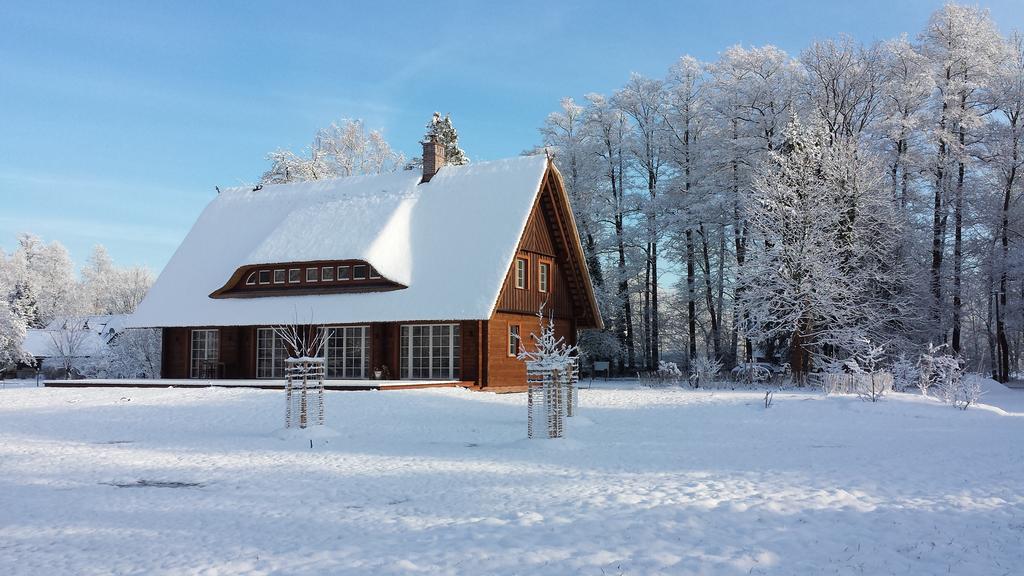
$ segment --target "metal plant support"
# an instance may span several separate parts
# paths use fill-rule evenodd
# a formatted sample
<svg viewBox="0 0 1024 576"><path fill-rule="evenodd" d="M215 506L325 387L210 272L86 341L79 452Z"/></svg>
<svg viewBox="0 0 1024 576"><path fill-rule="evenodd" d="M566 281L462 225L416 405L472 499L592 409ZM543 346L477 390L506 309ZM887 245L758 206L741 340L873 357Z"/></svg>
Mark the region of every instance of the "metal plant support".
<svg viewBox="0 0 1024 576"><path fill-rule="evenodd" d="M576 394L571 391L574 386L573 378L575 363L568 363L555 367L542 363L528 362L527 367L528 438L560 438L564 436L564 418L572 412L572 398Z"/></svg>
<svg viewBox="0 0 1024 576"><path fill-rule="evenodd" d="M307 428L310 424L310 414L314 416L316 425L324 425L324 386L325 362L323 358L304 357L286 359L286 428Z"/></svg>

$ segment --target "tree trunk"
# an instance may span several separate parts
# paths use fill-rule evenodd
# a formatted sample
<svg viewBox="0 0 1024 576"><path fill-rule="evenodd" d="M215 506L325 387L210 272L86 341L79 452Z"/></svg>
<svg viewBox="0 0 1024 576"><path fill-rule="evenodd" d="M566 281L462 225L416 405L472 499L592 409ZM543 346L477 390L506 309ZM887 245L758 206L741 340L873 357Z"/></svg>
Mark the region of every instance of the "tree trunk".
<svg viewBox="0 0 1024 576"><path fill-rule="evenodd" d="M687 360L688 364L696 357L696 325L695 284L695 249L693 239L693 233L692 229L686 229L687 275L686 279L687 287L688 336L689 337L688 358Z"/></svg>

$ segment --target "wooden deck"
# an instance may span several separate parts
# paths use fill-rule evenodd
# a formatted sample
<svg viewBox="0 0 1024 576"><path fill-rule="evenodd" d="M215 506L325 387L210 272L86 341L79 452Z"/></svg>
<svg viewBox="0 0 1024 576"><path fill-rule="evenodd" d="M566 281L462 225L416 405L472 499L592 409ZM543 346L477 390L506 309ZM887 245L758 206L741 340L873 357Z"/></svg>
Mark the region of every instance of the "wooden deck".
<svg viewBox="0 0 1024 576"><path fill-rule="evenodd" d="M285 380L217 380L195 379L74 379L72 380L45 380L42 386L56 388L86 388L97 387L110 388L114 387L133 388L205 388L210 387L233 388L268 389L284 390ZM325 380L325 390L340 391L397 390L448 387L460 387L473 388L474 382L448 381L373 380Z"/></svg>

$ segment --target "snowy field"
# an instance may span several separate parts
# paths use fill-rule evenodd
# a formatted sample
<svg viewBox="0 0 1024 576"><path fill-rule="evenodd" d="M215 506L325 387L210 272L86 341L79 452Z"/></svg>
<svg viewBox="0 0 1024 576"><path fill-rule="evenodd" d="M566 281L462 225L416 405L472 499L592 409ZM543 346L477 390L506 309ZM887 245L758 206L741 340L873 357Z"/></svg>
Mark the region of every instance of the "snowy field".
<svg viewBox="0 0 1024 576"><path fill-rule="evenodd" d="M762 393L647 389L621 384L581 392L581 411L563 440L525 440L525 396L474 393L457 389L328 393L328 423L339 435L315 440L279 437L284 401L280 391L233 389L42 389L14 386L0 391L0 574L897 574L1020 574L1024 559L1024 392L992 386L987 400L999 405L962 411L912 395L893 395L877 405L846 397L780 393L766 411Z"/></svg>

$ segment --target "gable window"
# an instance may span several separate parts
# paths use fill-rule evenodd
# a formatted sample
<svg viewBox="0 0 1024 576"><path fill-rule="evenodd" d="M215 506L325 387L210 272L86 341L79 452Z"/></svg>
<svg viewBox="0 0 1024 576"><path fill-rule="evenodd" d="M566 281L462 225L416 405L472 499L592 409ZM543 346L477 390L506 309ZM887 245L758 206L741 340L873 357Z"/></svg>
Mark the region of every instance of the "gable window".
<svg viewBox="0 0 1024 576"><path fill-rule="evenodd" d="M219 346L219 332L215 329L200 329L191 331L190 378L216 378L218 374Z"/></svg>
<svg viewBox="0 0 1024 576"><path fill-rule="evenodd" d="M269 270L259 270L259 284L270 284L270 274L271 274Z"/></svg>
<svg viewBox="0 0 1024 576"><path fill-rule="evenodd" d="M538 265L538 289L542 292L549 292L549 285L550 265L547 263L543 262Z"/></svg>
<svg viewBox="0 0 1024 576"><path fill-rule="evenodd" d="M346 281L350 279L350 266L337 266L337 279L340 281Z"/></svg>
<svg viewBox="0 0 1024 576"><path fill-rule="evenodd" d="M318 268L312 267L314 268L306 268L306 282L318 282Z"/></svg>
<svg viewBox="0 0 1024 576"><path fill-rule="evenodd" d="M400 363L400 374L403 379L432 379L457 380L460 376L460 330L458 324L438 324L434 325L405 325L401 326Z"/></svg>
<svg viewBox="0 0 1024 576"><path fill-rule="evenodd" d="M516 258L515 281L515 287L519 289L526 289L528 280L528 261L524 258Z"/></svg>
<svg viewBox="0 0 1024 576"><path fill-rule="evenodd" d="M250 286L255 285L256 285L257 281L257 272L253 270L247 277L245 284Z"/></svg>
<svg viewBox="0 0 1024 576"><path fill-rule="evenodd" d="M517 356L519 348L520 332L520 326L516 324L509 324L508 345L508 356L512 357Z"/></svg>
<svg viewBox="0 0 1024 576"><path fill-rule="evenodd" d="M274 284L281 284L285 283L285 269L279 269L274 271Z"/></svg>
<svg viewBox="0 0 1024 576"><path fill-rule="evenodd" d="M325 342L326 364L326 376L330 379L364 379L368 377L369 346L369 338L367 326L356 326L354 327L338 327L328 328L328 336Z"/></svg>
<svg viewBox="0 0 1024 576"><path fill-rule="evenodd" d="M258 328L257 333L256 378L285 378L284 370L287 353L285 342L276 332L274 328Z"/></svg>
<svg viewBox="0 0 1024 576"><path fill-rule="evenodd" d="M327 281L334 281L334 266L325 266L327 267L322 267L321 272L321 280L326 282Z"/></svg>
<svg viewBox="0 0 1024 576"><path fill-rule="evenodd" d="M353 268L353 280L361 280L366 279L367 269L367 265L354 265Z"/></svg>
<svg viewBox="0 0 1024 576"><path fill-rule="evenodd" d="M288 270L288 283L301 283L301 269L294 268Z"/></svg>

